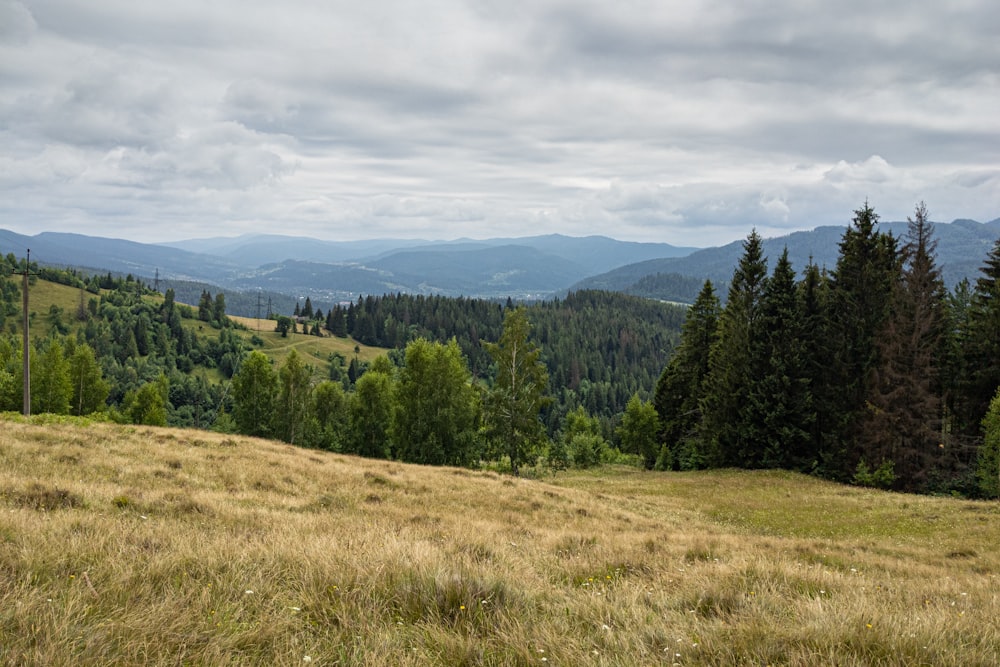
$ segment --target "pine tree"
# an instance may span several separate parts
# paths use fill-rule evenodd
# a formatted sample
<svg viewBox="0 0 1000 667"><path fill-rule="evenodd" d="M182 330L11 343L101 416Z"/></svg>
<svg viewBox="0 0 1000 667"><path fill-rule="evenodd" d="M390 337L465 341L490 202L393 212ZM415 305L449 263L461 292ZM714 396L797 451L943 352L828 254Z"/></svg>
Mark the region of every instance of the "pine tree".
<svg viewBox="0 0 1000 667"><path fill-rule="evenodd" d="M701 419L700 406L704 390L704 380L708 373L710 351L717 339L718 323L721 308L711 281L706 281L693 305L689 309L682 329L680 342L673 356L660 376L654 395L654 406L659 417L660 429L659 437L662 453L659 457L666 468L703 468L707 462L702 455L695 434Z"/></svg>
<svg viewBox="0 0 1000 667"><path fill-rule="evenodd" d="M981 422L1000 383L1000 239L998 239L987 257L976 282L969 310L968 330L963 345L964 358L967 375L961 385L964 407L960 425L966 433L976 433Z"/></svg>
<svg viewBox="0 0 1000 667"><path fill-rule="evenodd" d="M812 400L814 417L811 423L806 457L802 462L810 471L818 468L822 451L835 448L828 444L834 436L832 425L837 423L838 388L831 372L833 365L833 347L830 334L830 281L826 273L810 261L798 286L801 297L802 317L802 351ZM793 467L798 467L797 463L792 463Z"/></svg>
<svg viewBox="0 0 1000 667"><path fill-rule="evenodd" d="M873 466L889 461L897 478L897 486L910 491L924 487L932 467L941 456L941 386L940 365L945 309L945 291L940 271L935 264L936 242L925 206L921 203L916 209L915 218L909 219L907 234L900 255L904 266L891 295L889 312L877 341L878 363L873 369L866 415L859 436L864 458Z"/></svg>
<svg viewBox="0 0 1000 667"><path fill-rule="evenodd" d="M776 265L772 277L767 281L761 299L760 316L755 323L751 356L754 377L743 417L748 431L746 465L774 468L808 469L811 460L810 429L815 418L805 346L803 317L804 311L786 248Z"/></svg>
<svg viewBox="0 0 1000 667"><path fill-rule="evenodd" d="M212 321L213 302L211 294L207 290L203 290L199 301L198 314L199 320L207 322Z"/></svg>
<svg viewBox="0 0 1000 667"><path fill-rule="evenodd" d="M837 391L830 406L829 426L820 455L820 469L826 474L843 480L849 477L864 454L859 437L873 374L879 363L876 339L887 317L894 287L900 271L895 238L877 230L878 216L867 203L855 212L854 219L842 237L837 265L831 282L829 330L832 348L831 380Z"/></svg>
<svg viewBox="0 0 1000 667"><path fill-rule="evenodd" d="M761 301L767 270L760 237L754 229L744 243L744 252L731 280L727 302L719 318L719 336L709 355L709 373L706 379L706 390L701 405L703 416L700 435L706 448L706 460L709 465L752 466L756 464L756 443L751 441L744 415L744 407L748 402L754 377L753 335L757 330Z"/></svg>

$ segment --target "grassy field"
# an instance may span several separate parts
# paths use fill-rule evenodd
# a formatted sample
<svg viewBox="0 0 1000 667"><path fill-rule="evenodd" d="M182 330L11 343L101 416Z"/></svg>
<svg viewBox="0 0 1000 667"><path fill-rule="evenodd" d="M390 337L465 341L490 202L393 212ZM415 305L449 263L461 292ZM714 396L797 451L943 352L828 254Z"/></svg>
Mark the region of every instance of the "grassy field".
<svg viewBox="0 0 1000 667"><path fill-rule="evenodd" d="M348 362L357 354L360 361L370 361L379 355L385 353L386 349L362 345L350 338L342 338L331 336L326 332L320 337L298 333L283 337L275 331L275 322L271 320L240 317L230 317L233 321L246 328L238 332L248 340L255 335L265 342L259 349L274 359L277 365L281 365L291 349L296 349L308 363L325 367L330 353L341 353ZM354 352L357 345L358 353Z"/></svg>
<svg viewBox="0 0 1000 667"><path fill-rule="evenodd" d="M13 665L872 665L996 665L999 661L1000 506L995 503L900 495L843 487L797 475L766 472L650 473L621 468L566 473L540 480L515 479L484 471L411 466L300 449L278 443L193 431L6 418L0 436L0 662Z"/></svg>

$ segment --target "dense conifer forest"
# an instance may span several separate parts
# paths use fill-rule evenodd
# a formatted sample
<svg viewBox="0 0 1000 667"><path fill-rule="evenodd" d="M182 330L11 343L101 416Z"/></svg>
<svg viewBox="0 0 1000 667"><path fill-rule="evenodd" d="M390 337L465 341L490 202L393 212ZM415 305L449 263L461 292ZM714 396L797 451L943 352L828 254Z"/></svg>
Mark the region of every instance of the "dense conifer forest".
<svg viewBox="0 0 1000 667"><path fill-rule="evenodd" d="M963 280L951 293L945 290L935 258L933 230L923 204L918 207L902 239L878 231L878 215L867 204L858 211L842 237L837 265L830 273L808 265L798 280L786 254L778 258L770 275L757 233L748 235L723 308L710 282L705 284L686 321L678 349L659 380L654 401L661 422L659 468L683 470L714 467L785 468L868 485L912 491L995 495L998 475L996 413L1000 405L1000 241L987 256L975 285Z"/></svg>

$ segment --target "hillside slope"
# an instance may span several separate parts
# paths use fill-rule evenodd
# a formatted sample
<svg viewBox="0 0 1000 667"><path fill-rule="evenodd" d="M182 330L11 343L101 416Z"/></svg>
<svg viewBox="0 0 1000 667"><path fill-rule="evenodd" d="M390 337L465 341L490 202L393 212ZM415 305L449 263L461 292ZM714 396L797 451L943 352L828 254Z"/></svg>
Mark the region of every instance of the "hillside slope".
<svg viewBox="0 0 1000 667"><path fill-rule="evenodd" d="M29 422L7 416L0 437L0 658L3 664L87 665L176 664L360 665L915 664L997 664L1000 632L997 627L1000 524L997 505L850 489L795 475L723 471L707 474L644 473L626 469L561 475L545 481L506 478L490 472L409 466L300 449L272 442L202 432L95 424Z"/></svg>

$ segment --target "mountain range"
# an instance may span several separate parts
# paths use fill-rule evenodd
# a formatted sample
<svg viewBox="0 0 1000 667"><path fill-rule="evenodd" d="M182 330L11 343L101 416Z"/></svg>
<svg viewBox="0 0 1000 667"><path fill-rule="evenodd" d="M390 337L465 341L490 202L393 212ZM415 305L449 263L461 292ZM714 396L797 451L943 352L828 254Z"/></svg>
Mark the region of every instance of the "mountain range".
<svg viewBox="0 0 1000 667"><path fill-rule="evenodd" d="M162 286L195 285L229 291L308 296L317 304L355 300L361 295L399 292L489 298L535 299L558 295L574 289L605 289L672 301L691 302L706 278L721 286L727 282L744 249L741 241L714 248L677 247L664 243L625 242L602 236L574 237L557 235L479 240L432 241L388 239L342 242L278 235L252 235L198 239L158 244L46 231L31 237L0 229L0 252L21 256L30 247L32 259L42 264L74 267L93 272L131 274L151 282L157 277ZM1000 218L987 223L965 220L935 224L938 263L949 287L965 277L974 279L1000 233ZM764 240L764 252L773 262L785 247L796 270L800 271L811 261L830 270L835 266L844 227L829 226ZM906 222L881 223L879 228L901 238L906 232Z"/></svg>
<svg viewBox="0 0 1000 667"><path fill-rule="evenodd" d="M727 284L743 252L743 241L737 241L724 246L702 249L682 257L653 259L624 266L588 278L574 284L571 289L602 289L688 302L693 300L705 279L710 279L718 287ZM948 287L952 287L964 278L974 281L990 250L1000 236L1000 218L987 223L964 219L934 224L934 237L937 241L937 264ZM815 229L763 240L763 255L770 259L771 267L786 247L793 267L800 272L811 262L830 271L835 267L845 227L823 226ZM907 222L879 223L878 230L891 233L898 239L902 239L906 232ZM664 286L657 295L657 284ZM680 282L681 277L690 279Z"/></svg>

